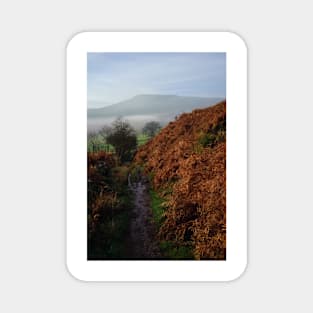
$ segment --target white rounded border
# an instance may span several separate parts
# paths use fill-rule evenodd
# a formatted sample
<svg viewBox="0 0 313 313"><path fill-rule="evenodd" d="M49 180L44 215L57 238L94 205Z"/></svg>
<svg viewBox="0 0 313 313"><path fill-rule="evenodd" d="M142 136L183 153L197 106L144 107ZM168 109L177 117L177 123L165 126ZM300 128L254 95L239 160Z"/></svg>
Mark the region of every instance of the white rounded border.
<svg viewBox="0 0 313 313"><path fill-rule="evenodd" d="M245 270L247 263L247 49L243 40L236 34L229 32L84 32L76 35L70 40L67 46L67 231L67 267L70 273L76 278L83 281L229 281L238 278ZM87 52L226 52L227 64L227 180L227 257L226 261L87 261L87 163L86 159L87 139Z"/></svg>

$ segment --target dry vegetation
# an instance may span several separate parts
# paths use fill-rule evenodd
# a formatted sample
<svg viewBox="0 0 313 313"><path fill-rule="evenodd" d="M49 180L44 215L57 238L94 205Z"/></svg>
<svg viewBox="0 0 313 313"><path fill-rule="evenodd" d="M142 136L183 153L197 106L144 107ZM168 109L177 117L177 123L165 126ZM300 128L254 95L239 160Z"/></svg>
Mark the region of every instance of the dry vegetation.
<svg viewBox="0 0 313 313"><path fill-rule="evenodd" d="M88 153L88 260L103 259L119 259L125 256L125 248L123 240L126 235L131 202L128 194L127 183L127 175L128 171L126 167L118 165L116 155L103 152Z"/></svg>
<svg viewBox="0 0 313 313"><path fill-rule="evenodd" d="M156 137L140 148L135 157L135 163L144 167L146 173L150 175L153 187L160 197L165 198L163 220L158 235L160 241L173 243L179 246L191 246L194 258L199 259L226 259L226 101L209 108L196 110L191 113L182 115L175 121L168 124Z"/></svg>

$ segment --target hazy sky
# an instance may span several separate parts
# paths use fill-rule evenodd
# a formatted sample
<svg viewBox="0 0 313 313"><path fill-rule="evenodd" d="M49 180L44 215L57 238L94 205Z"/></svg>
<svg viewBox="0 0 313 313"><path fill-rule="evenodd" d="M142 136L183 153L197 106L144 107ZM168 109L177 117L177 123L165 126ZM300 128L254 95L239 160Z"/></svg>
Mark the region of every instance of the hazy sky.
<svg viewBox="0 0 313 313"><path fill-rule="evenodd" d="M87 57L88 69L87 67L88 81L88 107L101 107L123 101L140 94L167 94L185 96L191 96L212 97L219 96L226 97L226 53L88 53Z"/></svg>

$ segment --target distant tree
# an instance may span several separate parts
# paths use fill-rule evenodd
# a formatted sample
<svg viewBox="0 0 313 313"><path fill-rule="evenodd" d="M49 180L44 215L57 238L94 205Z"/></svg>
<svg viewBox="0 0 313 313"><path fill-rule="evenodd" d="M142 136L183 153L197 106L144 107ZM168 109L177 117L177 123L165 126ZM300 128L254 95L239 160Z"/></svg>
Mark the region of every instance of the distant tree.
<svg viewBox="0 0 313 313"><path fill-rule="evenodd" d="M98 133L94 131L89 131L87 134L87 141L88 145L90 145L92 149L92 152L95 152L96 151L97 143L98 140L97 139Z"/></svg>
<svg viewBox="0 0 313 313"><path fill-rule="evenodd" d="M151 122L146 123L142 130L143 132L144 133L150 137L152 137L156 135L157 133L161 128L161 127L160 123L155 121L151 121Z"/></svg>
<svg viewBox="0 0 313 313"><path fill-rule="evenodd" d="M115 151L121 162L130 161L132 158L135 151L137 147L137 137L135 131L127 121L122 120L122 118L118 118L113 124L106 138L107 143L112 145L114 147Z"/></svg>
<svg viewBox="0 0 313 313"><path fill-rule="evenodd" d="M109 135L111 131L111 127L106 125L104 125L99 132L100 135L104 138L105 138Z"/></svg>
<svg viewBox="0 0 313 313"><path fill-rule="evenodd" d="M99 134L101 138L102 143L105 150L107 152L111 151L111 148L107 141L107 137L111 132L112 130L110 126L106 125L105 125L100 129Z"/></svg>

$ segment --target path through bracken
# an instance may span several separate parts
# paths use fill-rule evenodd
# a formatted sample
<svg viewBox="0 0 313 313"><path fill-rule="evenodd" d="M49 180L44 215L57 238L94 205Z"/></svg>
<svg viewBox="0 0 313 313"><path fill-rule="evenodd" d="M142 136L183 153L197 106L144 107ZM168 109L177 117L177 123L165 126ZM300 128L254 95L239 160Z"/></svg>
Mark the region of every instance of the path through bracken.
<svg viewBox="0 0 313 313"><path fill-rule="evenodd" d="M134 207L130 219L130 223L129 254L132 259L158 259L161 257L158 243L156 240L156 228L153 219L152 210L150 204L150 200L147 180L143 175L135 182L131 182L131 177L130 175L128 181L130 190L134 193Z"/></svg>

